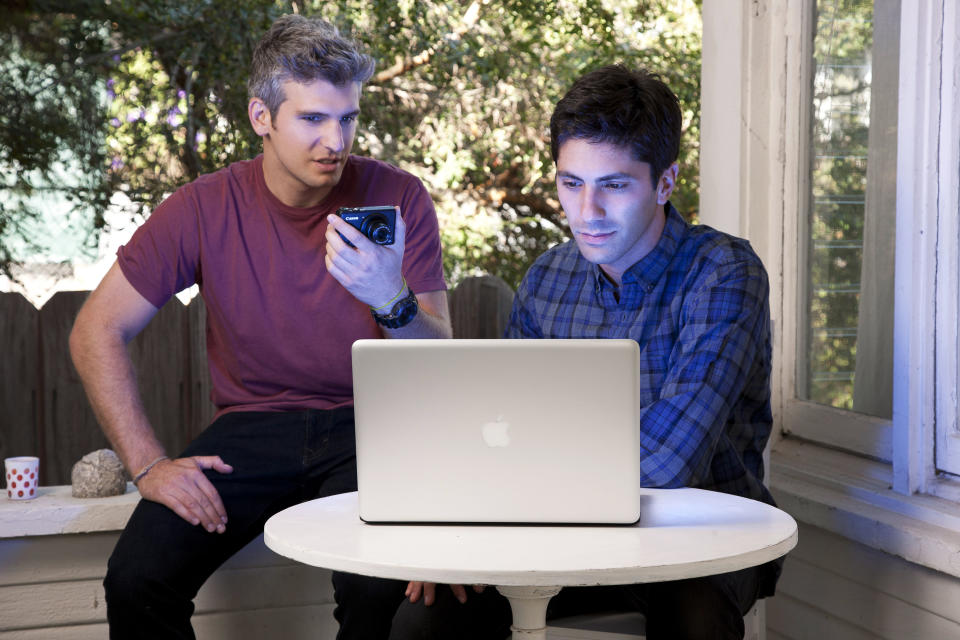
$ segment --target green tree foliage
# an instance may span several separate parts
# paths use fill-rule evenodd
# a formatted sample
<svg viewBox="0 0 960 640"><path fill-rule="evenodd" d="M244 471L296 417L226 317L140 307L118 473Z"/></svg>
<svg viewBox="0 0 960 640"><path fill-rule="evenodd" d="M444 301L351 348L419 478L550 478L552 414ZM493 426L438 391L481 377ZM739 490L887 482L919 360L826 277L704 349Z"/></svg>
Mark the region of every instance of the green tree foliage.
<svg viewBox="0 0 960 640"><path fill-rule="evenodd" d="M28 201L40 191L55 185L70 202L91 212L91 228L103 226L102 213L116 184L107 170L105 140L106 122L102 101L94 89L109 70L107 32L103 24L51 11L40 18L34 13L15 8L5 11L5 25L0 32L0 100L4 106L0 113L0 237L0 272L7 273L14 256L11 252L10 240L18 237L35 247L23 223L35 214ZM85 171L64 177L64 154L69 154Z"/></svg>
<svg viewBox="0 0 960 640"><path fill-rule="evenodd" d="M355 151L397 164L422 178L433 195L441 219L448 277L452 282L478 270L499 275L515 286L531 260L566 234L554 187L547 125L552 106L578 75L601 64L620 62L657 71L677 93L686 112L680 182L674 203L689 216L696 216L698 178L700 16L696 0L484 0L458 2L431 0L338 0L295 2L256 0L114 0L95 2L26 0L14 8L14 18L3 30L0 88L6 104L18 104L18 113L0 115L0 159L6 196L0 218L10 224L28 212L14 204L29 192L35 176L53 180L46 168L66 151L84 168L84 188L76 192L76 203L91 212L91 228L102 226L105 205L118 190L133 202L134 214L145 215L180 184L260 151L260 143L247 123L246 72L253 46L275 17L290 12L322 16L359 40L378 61L377 73L365 89L362 118ZM35 139L25 129L46 134Z"/></svg>

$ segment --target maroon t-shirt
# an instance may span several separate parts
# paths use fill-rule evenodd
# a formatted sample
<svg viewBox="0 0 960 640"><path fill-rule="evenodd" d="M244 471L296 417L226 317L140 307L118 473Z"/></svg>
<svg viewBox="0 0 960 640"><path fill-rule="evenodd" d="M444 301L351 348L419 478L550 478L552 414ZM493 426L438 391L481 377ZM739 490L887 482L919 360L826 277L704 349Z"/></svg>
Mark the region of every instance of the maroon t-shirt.
<svg viewBox="0 0 960 640"><path fill-rule="evenodd" d="M139 293L159 309L177 292L197 283L207 307L207 357L212 379L212 399L220 414L232 411L322 409L353 405L350 347L356 339L382 337L366 305L358 301L327 273L324 261L327 215L342 206L398 205L407 228L402 272L414 293L445 289L437 219L432 202L421 182L409 173L370 158L350 156L340 182L321 204L307 209L285 206L267 188L262 171L262 155L201 177L178 190L161 204L118 252L118 262L125 276Z"/></svg>

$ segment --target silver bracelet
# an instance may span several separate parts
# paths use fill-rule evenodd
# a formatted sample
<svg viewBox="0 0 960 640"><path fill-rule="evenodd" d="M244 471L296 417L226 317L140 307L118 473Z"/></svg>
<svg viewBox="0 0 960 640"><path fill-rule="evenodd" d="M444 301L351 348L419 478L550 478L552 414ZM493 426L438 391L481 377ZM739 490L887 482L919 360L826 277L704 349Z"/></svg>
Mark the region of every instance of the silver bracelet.
<svg viewBox="0 0 960 640"><path fill-rule="evenodd" d="M164 460L169 459L167 455L163 455L158 457L149 463L138 472L135 476L132 481L135 486L155 465Z"/></svg>

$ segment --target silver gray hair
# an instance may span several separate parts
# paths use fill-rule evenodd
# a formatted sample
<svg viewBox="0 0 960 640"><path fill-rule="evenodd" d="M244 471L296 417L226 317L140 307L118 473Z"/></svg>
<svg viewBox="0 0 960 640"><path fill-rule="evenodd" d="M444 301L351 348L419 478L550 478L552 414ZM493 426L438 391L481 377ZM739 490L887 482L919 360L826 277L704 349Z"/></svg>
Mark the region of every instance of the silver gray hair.
<svg viewBox="0 0 960 640"><path fill-rule="evenodd" d="M374 74L375 62L370 56L360 52L355 42L341 35L336 27L322 19L290 14L279 17L257 45L253 55L248 85L248 97L262 99L273 117L286 97L283 90L283 84L290 79L304 84L319 79L325 80L336 86L343 86L351 82L363 84Z"/></svg>

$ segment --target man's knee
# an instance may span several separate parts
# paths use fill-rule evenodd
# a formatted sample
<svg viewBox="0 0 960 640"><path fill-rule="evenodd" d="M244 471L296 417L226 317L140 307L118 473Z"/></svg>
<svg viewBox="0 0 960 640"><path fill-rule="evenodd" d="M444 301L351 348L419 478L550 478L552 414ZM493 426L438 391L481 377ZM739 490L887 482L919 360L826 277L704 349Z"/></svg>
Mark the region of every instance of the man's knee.
<svg viewBox="0 0 960 640"><path fill-rule="evenodd" d="M215 568L211 560L217 555L209 547L199 552L192 539L179 535L183 532L195 533L190 526L161 504L141 501L120 537L108 561L104 585L109 617L113 613L130 612L153 618L168 618L180 621L189 619L193 611L192 601L203 582ZM207 562L199 562L200 553Z"/></svg>

